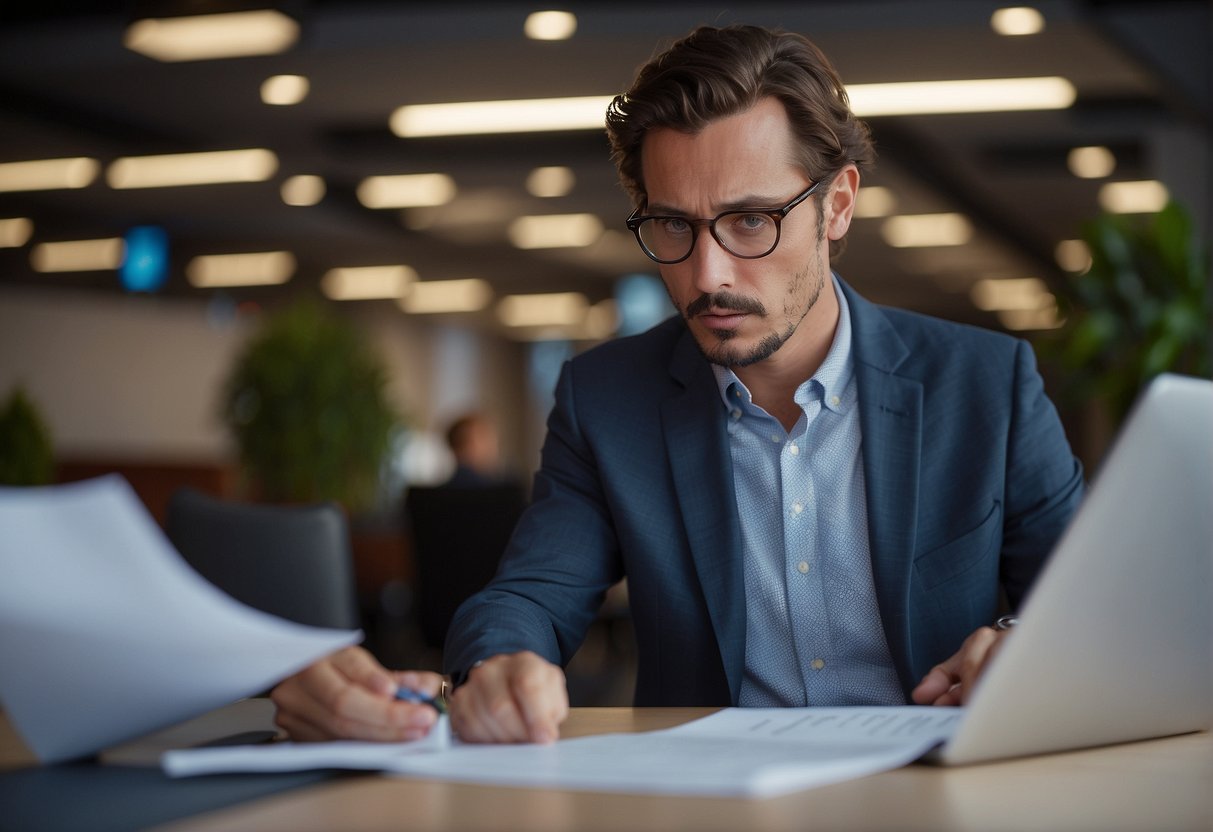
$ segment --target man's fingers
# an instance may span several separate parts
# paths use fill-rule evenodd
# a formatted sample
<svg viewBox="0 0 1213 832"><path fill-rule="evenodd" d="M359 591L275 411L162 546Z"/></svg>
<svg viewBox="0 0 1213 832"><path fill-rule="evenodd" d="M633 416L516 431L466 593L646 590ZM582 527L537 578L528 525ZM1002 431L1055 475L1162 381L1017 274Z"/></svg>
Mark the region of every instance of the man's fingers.
<svg viewBox="0 0 1213 832"><path fill-rule="evenodd" d="M565 691L563 673L554 665L532 653L525 652L492 657L474 670L452 698L452 726L461 738L473 742L551 742L557 738L559 725L567 713L567 695Z"/></svg>
<svg viewBox="0 0 1213 832"><path fill-rule="evenodd" d="M452 701L452 725L461 739L472 742L498 742L503 743L524 741L527 737L525 725L513 700L508 678L516 662L516 655L503 655L490 658L470 673L466 683L456 691Z"/></svg>
<svg viewBox="0 0 1213 832"><path fill-rule="evenodd" d="M431 697L439 696L444 678L436 673L424 671L397 671L392 674L392 678L398 687L406 688Z"/></svg>
<svg viewBox="0 0 1213 832"><path fill-rule="evenodd" d="M914 703L934 705L958 705L967 703L979 679L1006 633L996 631L989 627L982 627L969 636L962 645L960 650L943 662L933 667L910 695Z"/></svg>
<svg viewBox="0 0 1213 832"><path fill-rule="evenodd" d="M950 691L955 683L953 676L947 668L946 663L933 667L912 692L911 697L916 704L926 705L944 704L938 701Z"/></svg>
<svg viewBox="0 0 1213 832"><path fill-rule="evenodd" d="M350 648L315 664L276 687L270 696L277 707L276 723L297 740L349 739L395 741L415 739L425 735L436 719L435 710L427 705L398 701L393 698L397 683L369 654L358 648Z"/></svg>
<svg viewBox="0 0 1213 832"><path fill-rule="evenodd" d="M370 691L391 697L395 693L396 685L389 671L382 667L369 652L359 647L354 646L344 649L333 655L332 664L345 678L358 684Z"/></svg>
<svg viewBox="0 0 1213 832"><path fill-rule="evenodd" d="M991 648L1000 639L1000 634L989 627L983 627L972 634L962 647L959 674L959 696L961 704L966 704L988 659Z"/></svg>
<svg viewBox="0 0 1213 832"><path fill-rule="evenodd" d="M560 669L536 657L542 665L533 665L531 672L514 677L512 688L513 698L517 704L526 727L528 737L531 742L546 744L554 742L559 738L559 727L568 714L567 689Z"/></svg>

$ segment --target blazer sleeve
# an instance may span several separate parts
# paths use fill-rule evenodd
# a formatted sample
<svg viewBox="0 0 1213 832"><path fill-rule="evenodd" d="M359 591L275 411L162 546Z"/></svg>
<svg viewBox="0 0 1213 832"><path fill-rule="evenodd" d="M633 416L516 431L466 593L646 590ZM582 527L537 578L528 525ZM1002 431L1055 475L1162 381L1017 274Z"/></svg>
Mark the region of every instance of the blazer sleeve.
<svg viewBox="0 0 1213 832"><path fill-rule="evenodd" d="M600 606L608 588L623 577L617 539L602 490L595 454L585 434L577 401L574 364L565 363L558 382L534 486L532 503L521 517L502 558L496 577L486 588L463 603L453 619L445 644L445 667L458 685L474 662L498 654L529 650L562 667L572 658Z"/></svg>
<svg viewBox="0 0 1213 832"><path fill-rule="evenodd" d="M1001 565L1001 582L1014 609L1019 606L1081 501L1084 493L1083 469L1071 450L1055 408L1044 392L1042 379L1037 370L1033 351L1025 341L1018 341L1015 359L1014 390L1006 456L1005 510Z"/></svg>

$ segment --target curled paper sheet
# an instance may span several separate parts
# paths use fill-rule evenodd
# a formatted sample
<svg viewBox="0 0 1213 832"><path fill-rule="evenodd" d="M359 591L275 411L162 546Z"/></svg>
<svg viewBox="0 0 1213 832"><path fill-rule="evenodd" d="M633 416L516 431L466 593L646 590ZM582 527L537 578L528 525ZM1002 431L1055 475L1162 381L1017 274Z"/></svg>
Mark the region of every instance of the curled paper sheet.
<svg viewBox="0 0 1213 832"><path fill-rule="evenodd" d="M116 475L84 482L43 488L0 488L0 700L19 733L40 760L50 763L87 755L264 690L326 654L361 640L361 632L311 628L241 605L197 574L177 553L126 482Z"/></svg>

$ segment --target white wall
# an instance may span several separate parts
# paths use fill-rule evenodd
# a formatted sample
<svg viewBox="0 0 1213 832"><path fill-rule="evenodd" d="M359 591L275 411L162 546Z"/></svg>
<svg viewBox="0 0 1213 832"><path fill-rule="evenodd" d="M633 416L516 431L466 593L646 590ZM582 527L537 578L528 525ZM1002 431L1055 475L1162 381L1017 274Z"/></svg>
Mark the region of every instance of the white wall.
<svg viewBox="0 0 1213 832"><path fill-rule="evenodd" d="M233 459L233 447L219 416L223 380L257 320L213 313L205 301L10 287L0 290L0 397L6 397L15 384L22 383L46 416L59 457L219 462ZM518 439L529 435L528 424L538 417L527 412L521 347L489 335L407 318L395 310L368 305L349 311L371 339L390 370L388 397L422 429L441 430L445 421L464 408L482 407L500 418L505 449L513 462L529 468L536 450Z"/></svg>
<svg viewBox="0 0 1213 832"><path fill-rule="evenodd" d="M248 327L236 324L215 326L208 322L206 304L133 296L5 289L0 295L0 396L6 396L14 384L22 383L46 416L58 455L82 457L211 460L226 457L231 447L218 417L220 387L225 371L246 337Z"/></svg>

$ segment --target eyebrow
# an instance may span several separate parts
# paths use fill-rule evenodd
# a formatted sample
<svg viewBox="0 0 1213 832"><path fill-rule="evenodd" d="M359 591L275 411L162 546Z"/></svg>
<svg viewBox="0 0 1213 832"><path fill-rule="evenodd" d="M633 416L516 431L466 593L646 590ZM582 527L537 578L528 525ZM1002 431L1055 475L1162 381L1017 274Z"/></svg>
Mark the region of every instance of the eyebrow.
<svg viewBox="0 0 1213 832"><path fill-rule="evenodd" d="M756 195L748 195L739 199L724 203L720 206L716 214L739 210L750 209L775 210L781 207L784 200L780 197L775 197ZM690 213L675 207L659 203L646 204L645 213L652 215L676 216L683 217L690 216Z"/></svg>

